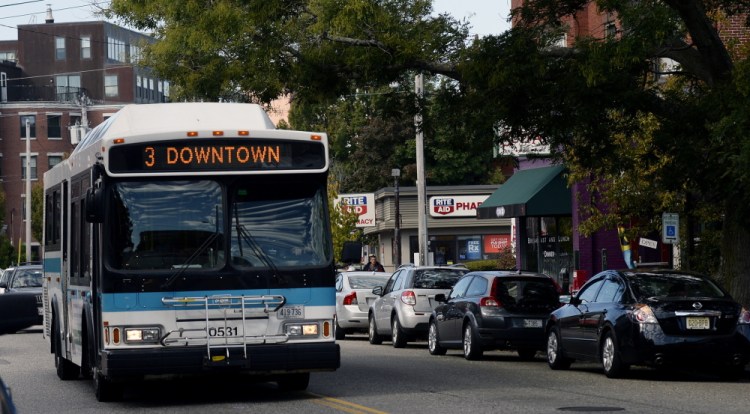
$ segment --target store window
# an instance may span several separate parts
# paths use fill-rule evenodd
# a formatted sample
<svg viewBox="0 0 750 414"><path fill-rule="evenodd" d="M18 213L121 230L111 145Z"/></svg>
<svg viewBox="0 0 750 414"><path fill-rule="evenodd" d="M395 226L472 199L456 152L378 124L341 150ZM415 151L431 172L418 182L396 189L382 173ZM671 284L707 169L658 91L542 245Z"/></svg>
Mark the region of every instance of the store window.
<svg viewBox="0 0 750 414"><path fill-rule="evenodd" d="M528 270L545 274L561 282L570 275L572 267L572 217L527 217L526 222L524 251L522 267Z"/></svg>
<svg viewBox="0 0 750 414"><path fill-rule="evenodd" d="M481 241L481 236L477 235L473 236L458 236L458 258L459 262L478 260L482 260Z"/></svg>

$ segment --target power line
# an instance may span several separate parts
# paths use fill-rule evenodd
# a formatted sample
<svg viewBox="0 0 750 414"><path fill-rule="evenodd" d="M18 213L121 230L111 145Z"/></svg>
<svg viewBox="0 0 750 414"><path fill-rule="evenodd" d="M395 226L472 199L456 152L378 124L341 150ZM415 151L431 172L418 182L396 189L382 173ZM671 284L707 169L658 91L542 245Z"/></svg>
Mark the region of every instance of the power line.
<svg viewBox="0 0 750 414"><path fill-rule="evenodd" d="M31 3L40 2L43 0L29 0L27 1L26 1L14 3L2 5L0 5L0 9L2 7L6 7L20 5Z"/></svg>

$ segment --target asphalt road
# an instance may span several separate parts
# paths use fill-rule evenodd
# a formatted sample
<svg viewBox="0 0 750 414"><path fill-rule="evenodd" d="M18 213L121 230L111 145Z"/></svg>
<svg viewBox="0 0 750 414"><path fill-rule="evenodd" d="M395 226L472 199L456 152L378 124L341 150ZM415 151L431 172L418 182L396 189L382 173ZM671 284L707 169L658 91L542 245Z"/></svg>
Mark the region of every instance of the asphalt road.
<svg viewBox="0 0 750 414"><path fill-rule="evenodd" d="M448 356L430 356L424 343L409 344L406 349L393 349L388 342L378 346L370 345L364 336L340 341L342 349L342 366L337 372L313 374L307 392L281 393L273 383L258 382L244 377L214 377L147 380L127 387L124 402L100 403L95 399L90 381L60 381L55 374L53 359L39 329L30 329L17 334L0 336L0 375L12 389L13 399L21 414L32 413L239 413L486 413L620 412L641 413L750 413L750 375L736 382L692 372L665 373L637 367L624 379L607 379L594 364L574 364L570 371L551 371L540 353L536 361L522 362L511 352L487 352L483 361L466 361L458 351L449 351Z"/></svg>

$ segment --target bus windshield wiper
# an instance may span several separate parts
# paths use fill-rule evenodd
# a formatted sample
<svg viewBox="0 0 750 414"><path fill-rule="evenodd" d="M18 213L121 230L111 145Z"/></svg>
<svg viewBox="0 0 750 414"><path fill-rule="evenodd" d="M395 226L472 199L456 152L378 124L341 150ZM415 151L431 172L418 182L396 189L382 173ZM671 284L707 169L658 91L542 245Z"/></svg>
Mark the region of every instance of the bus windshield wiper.
<svg viewBox="0 0 750 414"><path fill-rule="evenodd" d="M219 232L215 232L208 236L204 241L184 262L180 267L176 269L174 273L162 284L161 288L166 288L170 286L178 277L182 275L186 269L190 267L191 263L210 245L219 237L220 233Z"/></svg>
<svg viewBox="0 0 750 414"><path fill-rule="evenodd" d="M252 235L247 229L245 225L240 223L236 205L234 209L235 215L235 223L238 239L238 243L240 251L240 255L242 256L242 240L246 243L259 260L260 260L268 267L272 270L274 274L278 274L278 269L272 260L265 252Z"/></svg>

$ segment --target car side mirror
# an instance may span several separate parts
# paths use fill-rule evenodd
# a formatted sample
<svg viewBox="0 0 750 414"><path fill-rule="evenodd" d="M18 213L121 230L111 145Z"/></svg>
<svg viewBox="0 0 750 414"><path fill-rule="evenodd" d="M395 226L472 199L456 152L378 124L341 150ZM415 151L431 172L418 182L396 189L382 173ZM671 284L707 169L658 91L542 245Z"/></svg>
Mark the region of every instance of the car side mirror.
<svg viewBox="0 0 750 414"><path fill-rule="evenodd" d="M447 299L445 295L446 294L440 293L435 295L435 301L443 303L448 301L447 300Z"/></svg>
<svg viewBox="0 0 750 414"><path fill-rule="evenodd" d="M372 289L372 293L378 296L382 296L383 292L383 288L382 286L378 286Z"/></svg>
<svg viewBox="0 0 750 414"><path fill-rule="evenodd" d="M576 296L570 298L568 303L572 305L576 306L580 304L581 304L581 300Z"/></svg>

